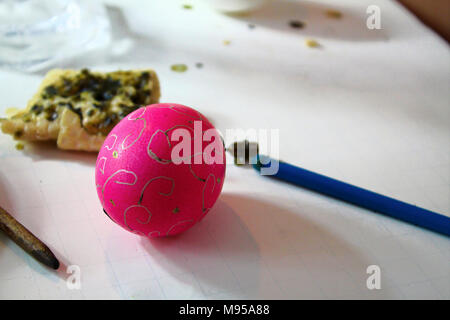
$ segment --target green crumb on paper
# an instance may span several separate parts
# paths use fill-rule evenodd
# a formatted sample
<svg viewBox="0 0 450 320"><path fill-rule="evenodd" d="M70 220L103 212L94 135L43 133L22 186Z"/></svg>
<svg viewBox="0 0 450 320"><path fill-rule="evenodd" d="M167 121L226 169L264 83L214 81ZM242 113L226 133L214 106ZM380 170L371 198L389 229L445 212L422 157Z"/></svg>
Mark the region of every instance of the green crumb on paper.
<svg viewBox="0 0 450 320"><path fill-rule="evenodd" d="M23 150L24 148L24 144L20 142L16 144L15 147L17 150Z"/></svg>
<svg viewBox="0 0 450 320"><path fill-rule="evenodd" d="M180 209L177 207L175 207L172 211L172 213L177 214L175 213L179 213Z"/></svg>
<svg viewBox="0 0 450 320"><path fill-rule="evenodd" d="M111 199L109 200L112 205L115 206L115 204L113 200Z"/></svg>
<svg viewBox="0 0 450 320"><path fill-rule="evenodd" d="M171 66L171 70L175 72L181 72L179 73L187 71L188 68L187 65L183 64L175 64Z"/></svg>
<svg viewBox="0 0 450 320"><path fill-rule="evenodd" d="M188 4L184 4L183 7L184 9L189 10L193 9L193 6Z"/></svg>
<svg viewBox="0 0 450 320"><path fill-rule="evenodd" d="M118 158L118 152L115 150L114 149L112 156L113 154L113 158Z"/></svg>
<svg viewBox="0 0 450 320"><path fill-rule="evenodd" d="M328 9L330 10L326 10L325 15L326 13L327 17L335 19L340 19L342 17L342 13L340 11L332 9Z"/></svg>
<svg viewBox="0 0 450 320"><path fill-rule="evenodd" d="M219 178L217 178L217 182L220 183L221 181L221 179Z"/></svg>

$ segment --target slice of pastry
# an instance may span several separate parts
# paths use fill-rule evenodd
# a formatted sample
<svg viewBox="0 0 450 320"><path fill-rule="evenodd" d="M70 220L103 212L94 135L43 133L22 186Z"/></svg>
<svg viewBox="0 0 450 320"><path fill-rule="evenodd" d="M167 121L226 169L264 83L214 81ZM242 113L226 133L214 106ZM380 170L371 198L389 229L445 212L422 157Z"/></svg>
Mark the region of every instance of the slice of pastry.
<svg viewBox="0 0 450 320"><path fill-rule="evenodd" d="M56 140L58 148L72 150L98 151L110 130L123 118L131 112L142 106L158 103L160 95L159 81L155 72L151 70L118 71L105 73L97 72L92 72L86 69L80 70L69 70L55 69L48 72L37 92L28 103L26 109L18 111L6 119L0 120L1 129L5 133L13 135L15 139L29 141Z"/></svg>

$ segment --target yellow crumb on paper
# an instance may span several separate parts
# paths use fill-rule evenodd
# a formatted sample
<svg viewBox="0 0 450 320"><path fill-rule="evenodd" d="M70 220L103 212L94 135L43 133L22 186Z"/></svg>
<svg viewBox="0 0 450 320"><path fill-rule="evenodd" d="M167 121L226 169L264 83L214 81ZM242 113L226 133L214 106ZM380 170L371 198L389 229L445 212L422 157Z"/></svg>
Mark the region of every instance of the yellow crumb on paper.
<svg viewBox="0 0 450 320"><path fill-rule="evenodd" d="M312 39L306 39L305 41L305 45L311 48L318 48L320 45L316 40Z"/></svg>
<svg viewBox="0 0 450 320"><path fill-rule="evenodd" d="M340 19L342 17L342 13L340 11L332 9L329 9L325 11L326 15L330 18L336 19Z"/></svg>
<svg viewBox="0 0 450 320"><path fill-rule="evenodd" d="M177 72L183 72L187 71L188 68L187 65L183 64L175 64L171 66L171 70Z"/></svg>
<svg viewBox="0 0 450 320"><path fill-rule="evenodd" d="M15 146L16 149L19 150L23 150L24 148L24 144L20 142L18 142Z"/></svg>
<svg viewBox="0 0 450 320"><path fill-rule="evenodd" d="M227 46L231 44L231 41L229 40L225 40L224 39L223 44Z"/></svg>
<svg viewBox="0 0 450 320"><path fill-rule="evenodd" d="M230 16L239 17L247 17L251 16L252 13L251 10L242 10L240 11L226 12L226 15Z"/></svg>

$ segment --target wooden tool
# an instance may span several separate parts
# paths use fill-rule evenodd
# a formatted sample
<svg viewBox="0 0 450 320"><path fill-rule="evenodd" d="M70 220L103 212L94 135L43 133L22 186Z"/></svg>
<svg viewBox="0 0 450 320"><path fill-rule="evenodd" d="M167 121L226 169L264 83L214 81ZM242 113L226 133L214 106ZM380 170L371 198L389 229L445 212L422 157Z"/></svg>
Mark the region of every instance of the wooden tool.
<svg viewBox="0 0 450 320"><path fill-rule="evenodd" d="M8 236L10 238L24 250L33 257L40 262L49 267L55 269L55 270L59 268L59 262L49 248L41 241L22 225L16 220L5 210L0 207L0 229L4 231Z"/></svg>

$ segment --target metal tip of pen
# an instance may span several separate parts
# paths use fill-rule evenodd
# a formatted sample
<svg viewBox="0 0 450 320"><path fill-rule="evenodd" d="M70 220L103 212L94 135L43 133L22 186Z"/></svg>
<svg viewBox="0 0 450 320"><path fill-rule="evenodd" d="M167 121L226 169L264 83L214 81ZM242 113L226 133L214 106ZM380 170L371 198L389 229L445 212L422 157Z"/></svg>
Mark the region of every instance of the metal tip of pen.
<svg viewBox="0 0 450 320"><path fill-rule="evenodd" d="M243 141L235 142L230 145L230 146L226 148L226 151L232 155L234 159L234 164L239 166L253 164L253 159L259 155L259 148L258 143L254 142L250 142L246 140Z"/></svg>

